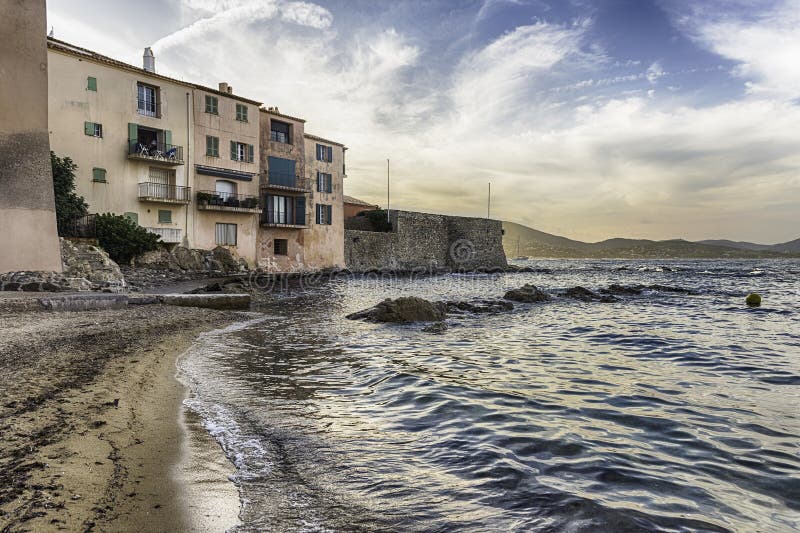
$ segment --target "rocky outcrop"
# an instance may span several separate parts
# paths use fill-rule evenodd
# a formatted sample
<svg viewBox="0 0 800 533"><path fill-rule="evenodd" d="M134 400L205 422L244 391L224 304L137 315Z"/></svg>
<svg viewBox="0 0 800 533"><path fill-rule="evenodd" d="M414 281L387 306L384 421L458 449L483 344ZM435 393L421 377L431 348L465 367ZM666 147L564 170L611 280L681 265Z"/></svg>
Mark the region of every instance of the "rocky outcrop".
<svg viewBox="0 0 800 533"><path fill-rule="evenodd" d="M166 270L172 272L199 272L232 273L245 272L249 270L247 262L229 249L224 247L218 247L212 250L191 249L181 246L177 246L170 250L164 248L144 254L134 260L134 265L138 268L143 268L155 270Z"/></svg>
<svg viewBox="0 0 800 533"><path fill-rule="evenodd" d="M485 299L471 302L463 301L450 301L446 302L447 310L448 313L456 314L473 313L477 314L505 312L513 310L514 306L510 301Z"/></svg>
<svg viewBox="0 0 800 533"><path fill-rule="evenodd" d="M585 302L600 302L609 303L619 301L619 299L610 295L602 295L580 286L576 286L565 290L560 294L561 296Z"/></svg>
<svg viewBox="0 0 800 533"><path fill-rule="evenodd" d="M531 284L525 284L523 287L505 292L504 299L524 303L535 303L548 301L552 298L550 295Z"/></svg>
<svg viewBox="0 0 800 533"><path fill-rule="evenodd" d="M114 287L125 287L125 280L119 267L101 247L90 244L71 241L61 238L61 250L64 278L82 278L96 284Z"/></svg>
<svg viewBox="0 0 800 533"><path fill-rule="evenodd" d="M447 306L442 302L433 302L417 297L403 297L392 300L388 298L371 308L347 315L348 320L365 320L371 322L405 323L420 322L439 322L445 318Z"/></svg>

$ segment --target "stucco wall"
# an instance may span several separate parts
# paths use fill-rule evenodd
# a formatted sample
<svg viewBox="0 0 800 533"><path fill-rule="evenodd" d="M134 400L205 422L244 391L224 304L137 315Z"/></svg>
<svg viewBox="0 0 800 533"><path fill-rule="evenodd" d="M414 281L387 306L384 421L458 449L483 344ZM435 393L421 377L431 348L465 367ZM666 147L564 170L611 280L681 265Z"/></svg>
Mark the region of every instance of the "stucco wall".
<svg viewBox="0 0 800 533"><path fill-rule="evenodd" d="M0 5L0 34L3 38L0 54L0 172L0 250L0 272L23 270L62 271L57 232L47 130L48 122L48 68L45 36L46 16L44 0L4 0Z"/></svg>
<svg viewBox="0 0 800 533"><path fill-rule="evenodd" d="M434 269L470 270L478 268L504 267L508 264L502 246L502 225L501 221L464 217L458 217L392 210L390 214L393 226L393 232L383 233L354 230L345 230L345 259L347 267L355 271L375 269L392 269L401 270Z"/></svg>
<svg viewBox="0 0 800 533"><path fill-rule="evenodd" d="M343 176L345 150L343 146L307 137L305 141L305 150L307 175L311 182L313 191L311 212L312 224L305 237L305 262L309 269L314 270L333 267L344 267L344 237ZM332 224L315 224L316 204L332 205ZM331 173L332 179L332 193L319 191L317 185L317 172ZM316 158L316 143L332 147L332 162L319 161Z"/></svg>

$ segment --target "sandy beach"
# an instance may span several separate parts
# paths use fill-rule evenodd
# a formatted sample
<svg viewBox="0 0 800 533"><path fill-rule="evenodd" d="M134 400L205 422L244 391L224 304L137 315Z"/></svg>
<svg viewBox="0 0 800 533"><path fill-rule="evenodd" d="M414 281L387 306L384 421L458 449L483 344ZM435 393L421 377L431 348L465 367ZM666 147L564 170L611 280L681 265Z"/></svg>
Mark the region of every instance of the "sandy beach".
<svg viewBox="0 0 800 533"><path fill-rule="evenodd" d="M0 531L110 530L119 531L223 531L237 522L239 499L234 485L226 478L234 471L219 447L182 404L187 390L175 379L175 361L201 332L235 321L236 313L190 308L147 306L119 310L72 313L33 312L0 314L0 527Z"/></svg>

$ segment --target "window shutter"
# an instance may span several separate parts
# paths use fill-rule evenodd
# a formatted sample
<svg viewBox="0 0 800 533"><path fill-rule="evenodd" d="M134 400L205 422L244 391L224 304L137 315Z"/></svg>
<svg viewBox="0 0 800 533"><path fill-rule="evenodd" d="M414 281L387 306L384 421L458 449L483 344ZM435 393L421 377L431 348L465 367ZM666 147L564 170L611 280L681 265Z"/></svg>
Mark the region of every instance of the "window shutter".
<svg viewBox="0 0 800 533"><path fill-rule="evenodd" d="M231 140L230 145L231 160L237 160L237 149L236 142Z"/></svg>
<svg viewBox="0 0 800 533"><path fill-rule="evenodd" d="M328 193L332 193L332 175L330 174L326 174L327 180L327 186L326 190Z"/></svg>
<svg viewBox="0 0 800 533"><path fill-rule="evenodd" d="M134 123L128 123L128 136L129 140L133 141L137 141L138 139L138 125Z"/></svg>
<svg viewBox="0 0 800 533"><path fill-rule="evenodd" d="M206 136L206 156L213 156L213 137L211 136Z"/></svg>
<svg viewBox="0 0 800 533"><path fill-rule="evenodd" d="M94 123L90 122L85 122L85 134L91 136L95 135L94 134Z"/></svg>
<svg viewBox="0 0 800 533"><path fill-rule="evenodd" d="M96 182L106 182L106 170L102 168L98 168L97 167L93 168L93 181Z"/></svg>
<svg viewBox="0 0 800 533"><path fill-rule="evenodd" d="M332 223L332 205L328 205L327 207L326 205L326 224L331 225Z"/></svg>
<svg viewBox="0 0 800 533"><path fill-rule="evenodd" d="M295 225L305 225L305 197L301 196L296 198L295 211Z"/></svg>
<svg viewBox="0 0 800 533"><path fill-rule="evenodd" d="M172 221L172 211L170 210L158 210L158 222L161 223L171 223Z"/></svg>
<svg viewBox="0 0 800 533"><path fill-rule="evenodd" d="M173 146L172 145L172 134L171 130L165 130L164 133L165 144L170 146L169 147ZM170 148L165 148L165 152L168 149Z"/></svg>
<svg viewBox="0 0 800 533"><path fill-rule="evenodd" d="M87 80L87 90L92 91L97 91L97 81L95 77L88 77Z"/></svg>
<svg viewBox="0 0 800 533"><path fill-rule="evenodd" d="M125 211L124 216L133 222L138 225L138 213L134 212L126 212Z"/></svg>
<svg viewBox="0 0 800 533"><path fill-rule="evenodd" d="M254 160L254 146L252 145L248 145L248 162L253 164Z"/></svg>

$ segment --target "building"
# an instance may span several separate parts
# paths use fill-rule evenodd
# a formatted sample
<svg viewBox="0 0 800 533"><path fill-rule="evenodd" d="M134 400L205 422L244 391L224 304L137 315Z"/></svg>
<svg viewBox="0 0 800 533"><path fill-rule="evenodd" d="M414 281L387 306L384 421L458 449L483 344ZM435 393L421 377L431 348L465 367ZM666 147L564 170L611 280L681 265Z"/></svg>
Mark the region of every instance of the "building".
<svg viewBox="0 0 800 533"><path fill-rule="evenodd" d="M344 219L346 220L357 215L362 212L367 211L373 211L381 208L376 204L371 204L367 202L350 196L344 195L343 198L343 203Z"/></svg>
<svg viewBox="0 0 800 533"><path fill-rule="evenodd" d="M345 145L305 134L305 120L283 114L276 108L261 108L261 149L262 185L264 204L258 251L258 266L270 271L297 271L344 266L342 189L345 174L344 161Z"/></svg>
<svg viewBox="0 0 800 533"><path fill-rule="evenodd" d="M237 95L226 82L214 89L157 74L152 50L146 48L141 69L55 39L48 40L50 69L50 142L57 155L70 157L79 165L75 191L86 199L92 212L123 214L162 238L165 243L204 249L225 246L254 265L276 272L344 265L342 182L344 175L344 145L305 135L303 119L282 114L275 108L263 108L260 102ZM320 161L311 155L319 142L326 147ZM316 204L323 205L325 217L314 217ZM322 190L314 190L318 175L323 175Z"/></svg>
<svg viewBox="0 0 800 533"><path fill-rule="evenodd" d="M0 250L0 273L25 270L61 272L62 268L56 225L54 198L48 141L48 106L47 50L45 41L46 15L44 0L31 0L24 2L3 2L0 6L0 33L3 37L3 45L0 49L0 63L2 70L0 77Z"/></svg>

